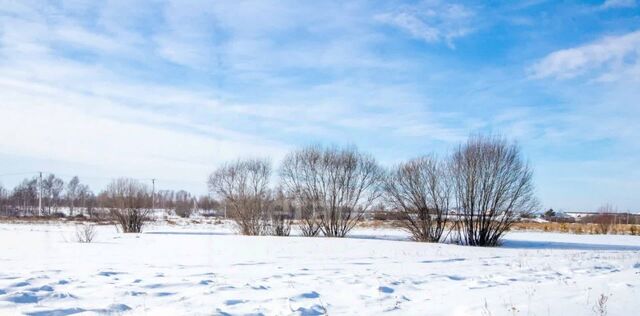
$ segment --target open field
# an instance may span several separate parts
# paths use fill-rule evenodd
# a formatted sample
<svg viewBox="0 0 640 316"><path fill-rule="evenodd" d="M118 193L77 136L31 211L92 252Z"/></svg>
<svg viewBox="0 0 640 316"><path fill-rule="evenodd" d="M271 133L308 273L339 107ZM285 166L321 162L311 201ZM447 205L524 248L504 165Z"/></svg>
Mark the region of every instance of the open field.
<svg viewBox="0 0 640 316"><path fill-rule="evenodd" d="M233 235L229 224L179 225L155 224L141 234L118 234L113 226L99 226L94 243L75 243L75 227L70 224L0 224L0 315L55 315L87 314L162 315L191 314L243 315L248 314L281 315L391 314L402 315L601 315L604 310L610 315L633 315L640 311L640 241L638 236L605 236L526 232L510 232L502 248L476 248L451 245L408 242L403 232L386 228L358 228L351 238L253 237ZM607 302L597 304L604 296Z"/></svg>

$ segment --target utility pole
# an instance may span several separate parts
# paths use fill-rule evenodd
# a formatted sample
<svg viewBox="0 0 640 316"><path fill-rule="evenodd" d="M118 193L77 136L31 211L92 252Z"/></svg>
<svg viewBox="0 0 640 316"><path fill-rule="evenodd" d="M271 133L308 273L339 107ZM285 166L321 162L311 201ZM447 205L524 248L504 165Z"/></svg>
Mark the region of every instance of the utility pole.
<svg viewBox="0 0 640 316"><path fill-rule="evenodd" d="M42 172L39 172L39 186L38 203L38 214L36 215L40 216L42 212L42 181L43 183L42 176Z"/></svg>
<svg viewBox="0 0 640 316"><path fill-rule="evenodd" d="M151 179L152 181L152 211L155 211L155 180L157 179Z"/></svg>

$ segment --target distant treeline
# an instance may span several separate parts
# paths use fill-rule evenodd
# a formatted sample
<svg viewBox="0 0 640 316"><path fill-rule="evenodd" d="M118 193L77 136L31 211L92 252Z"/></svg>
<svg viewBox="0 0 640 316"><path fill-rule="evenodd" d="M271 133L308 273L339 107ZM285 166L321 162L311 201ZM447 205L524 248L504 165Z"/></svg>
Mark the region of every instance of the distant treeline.
<svg viewBox="0 0 640 316"><path fill-rule="evenodd" d="M25 179L11 190L0 185L0 215L5 216L84 216L89 217L100 215L100 211L114 207L114 201L110 198L108 189L104 189L96 194L76 176L67 182L53 174L49 174L41 179L37 176ZM184 190L159 190L152 195L150 188L145 188L146 192L142 198L143 207L151 209L153 204L156 209L175 211L181 215L194 209L209 211L219 209L221 203L206 195L196 196ZM41 200L41 210L39 208Z"/></svg>

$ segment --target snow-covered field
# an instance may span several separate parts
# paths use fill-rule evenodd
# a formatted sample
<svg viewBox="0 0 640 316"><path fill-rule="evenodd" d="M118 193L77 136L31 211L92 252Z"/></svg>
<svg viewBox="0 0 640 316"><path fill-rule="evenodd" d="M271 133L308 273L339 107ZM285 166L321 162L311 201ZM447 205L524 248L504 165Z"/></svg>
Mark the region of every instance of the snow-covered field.
<svg viewBox="0 0 640 316"><path fill-rule="evenodd" d="M164 224L150 227L142 234L118 234L112 226L100 226L94 243L84 244L75 242L73 225L53 224L46 225L0 224L0 315L21 315L121 314L130 315L239 315L252 314L275 315L366 315L383 314L408 315L597 315L597 301L603 295L608 298L602 307L610 315L640 315L640 236L599 236L520 232L509 234L503 248L476 248L402 241L404 234L390 229L358 229L351 238L342 239L287 237L249 237L233 235L227 225L173 226Z"/></svg>

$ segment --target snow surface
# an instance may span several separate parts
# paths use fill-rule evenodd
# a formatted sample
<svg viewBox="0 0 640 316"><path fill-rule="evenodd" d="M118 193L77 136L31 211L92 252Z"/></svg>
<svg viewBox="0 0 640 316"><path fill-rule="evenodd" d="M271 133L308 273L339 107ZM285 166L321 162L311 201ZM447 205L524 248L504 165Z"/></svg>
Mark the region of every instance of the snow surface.
<svg viewBox="0 0 640 316"><path fill-rule="evenodd" d="M111 226L100 226L94 243L84 244L74 242L75 226L68 224L0 224L0 315L91 315L96 314L151 315L241 315L252 314L275 315L563 315L595 315L596 300L603 295L609 297L604 307L610 315L640 315L640 236L601 236L522 232L510 233L502 248L479 248L409 242L403 232L389 229L357 229L351 238L251 237L234 235L228 223L221 225L178 226L163 224L151 226L144 234L120 234Z"/></svg>

